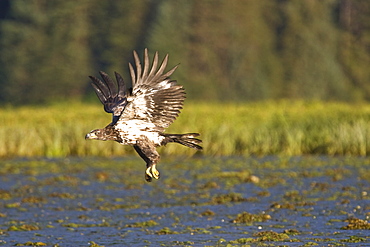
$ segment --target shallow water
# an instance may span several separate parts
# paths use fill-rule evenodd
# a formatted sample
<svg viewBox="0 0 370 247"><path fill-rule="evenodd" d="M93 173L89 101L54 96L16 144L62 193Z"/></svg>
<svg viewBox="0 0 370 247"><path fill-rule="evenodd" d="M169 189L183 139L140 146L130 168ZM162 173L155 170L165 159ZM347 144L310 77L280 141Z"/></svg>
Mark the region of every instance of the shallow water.
<svg viewBox="0 0 370 247"><path fill-rule="evenodd" d="M227 157L163 158L158 168L161 172L161 179L148 183L144 181L144 163L136 157L110 159L96 158L38 159L14 159L0 162L0 245L7 246L39 245L50 246L234 246L248 245L257 246L363 246L370 245L370 227L367 221L370 216L370 158L352 157L298 157L288 158L271 156L261 158Z"/></svg>

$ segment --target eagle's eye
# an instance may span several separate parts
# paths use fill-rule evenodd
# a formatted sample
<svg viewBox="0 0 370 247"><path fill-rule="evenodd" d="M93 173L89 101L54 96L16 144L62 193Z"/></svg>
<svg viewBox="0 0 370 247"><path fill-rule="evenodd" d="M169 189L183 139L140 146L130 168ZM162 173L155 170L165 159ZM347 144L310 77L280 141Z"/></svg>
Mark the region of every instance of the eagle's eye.
<svg viewBox="0 0 370 247"><path fill-rule="evenodd" d="M104 140L105 138L104 139L104 134L102 130L101 129L98 129L94 130L88 133L85 137L85 139L91 139Z"/></svg>

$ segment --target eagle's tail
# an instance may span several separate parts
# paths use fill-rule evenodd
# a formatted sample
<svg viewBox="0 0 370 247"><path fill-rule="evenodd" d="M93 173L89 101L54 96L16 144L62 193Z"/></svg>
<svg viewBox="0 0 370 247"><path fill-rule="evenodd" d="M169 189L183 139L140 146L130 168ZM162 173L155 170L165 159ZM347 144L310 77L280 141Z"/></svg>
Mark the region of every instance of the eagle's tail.
<svg viewBox="0 0 370 247"><path fill-rule="evenodd" d="M199 145L203 142L199 139L195 138L196 137L200 135L201 134L195 133L189 133L185 134L163 134L164 137L165 135L165 139L163 144L167 144L169 142L175 142L194 149L200 150L204 149Z"/></svg>

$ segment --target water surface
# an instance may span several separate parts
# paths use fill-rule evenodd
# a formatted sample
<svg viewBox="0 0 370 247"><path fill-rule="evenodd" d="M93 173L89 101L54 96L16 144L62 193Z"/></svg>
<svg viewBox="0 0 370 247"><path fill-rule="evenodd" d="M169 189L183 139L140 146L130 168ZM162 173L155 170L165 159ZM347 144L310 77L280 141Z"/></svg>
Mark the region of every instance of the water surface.
<svg viewBox="0 0 370 247"><path fill-rule="evenodd" d="M163 158L158 168L161 172L161 179L148 184L144 179L145 164L138 157L118 158L15 159L0 161L0 245L9 246L37 245L42 246L245 246L249 245L256 246L365 246L370 244L368 220L370 216L370 159L361 157L270 157L257 158L249 157L227 157Z"/></svg>

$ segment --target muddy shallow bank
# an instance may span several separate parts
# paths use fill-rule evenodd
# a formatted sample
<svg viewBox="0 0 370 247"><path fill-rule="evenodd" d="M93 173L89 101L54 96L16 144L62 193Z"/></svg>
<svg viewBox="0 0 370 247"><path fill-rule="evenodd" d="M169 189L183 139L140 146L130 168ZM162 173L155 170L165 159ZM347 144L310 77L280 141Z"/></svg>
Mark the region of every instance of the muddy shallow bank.
<svg viewBox="0 0 370 247"><path fill-rule="evenodd" d="M211 157L163 159L158 167L161 172L161 179L150 183L144 181L144 165L138 157L112 159L98 158L86 158L10 160L0 162L0 246L207 246L312 246L365 246L370 244L370 199L370 159L361 157L264 157L260 158L230 157Z"/></svg>

